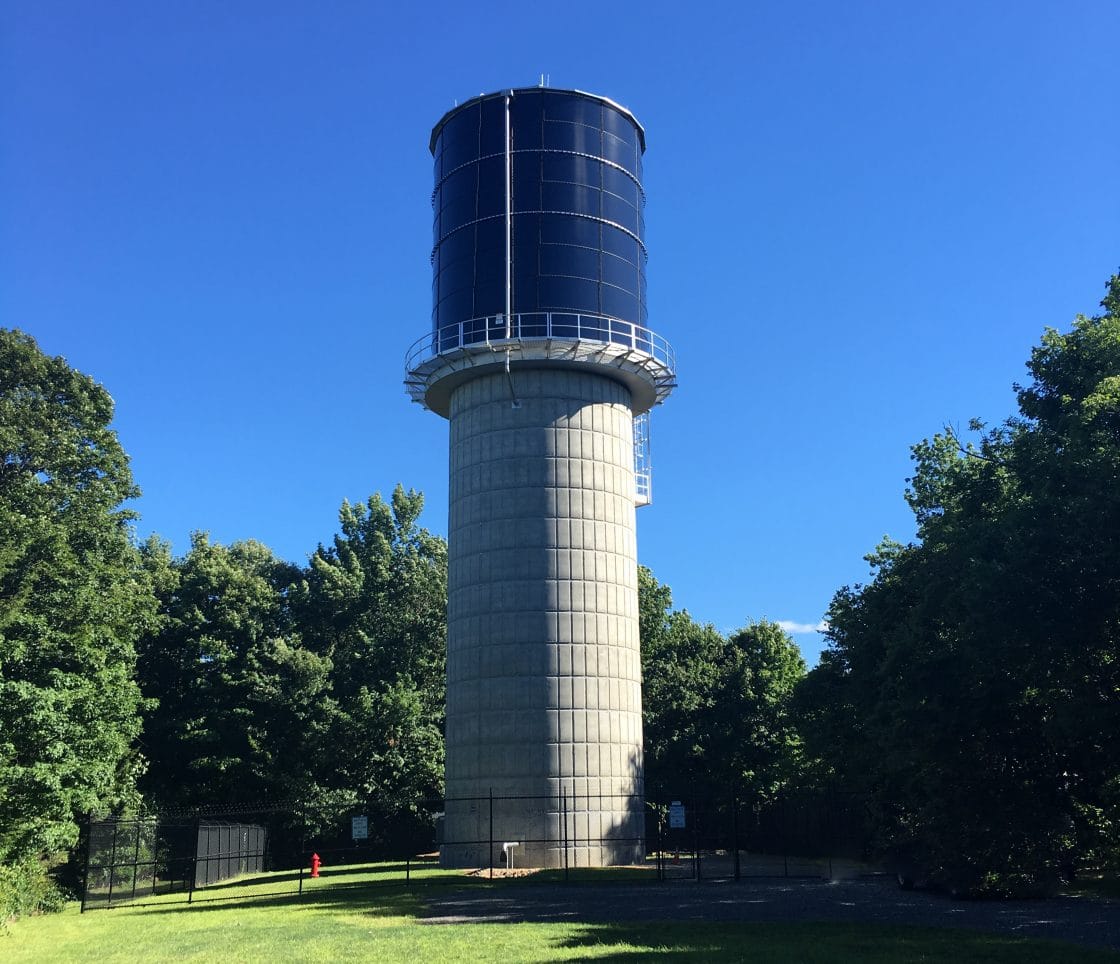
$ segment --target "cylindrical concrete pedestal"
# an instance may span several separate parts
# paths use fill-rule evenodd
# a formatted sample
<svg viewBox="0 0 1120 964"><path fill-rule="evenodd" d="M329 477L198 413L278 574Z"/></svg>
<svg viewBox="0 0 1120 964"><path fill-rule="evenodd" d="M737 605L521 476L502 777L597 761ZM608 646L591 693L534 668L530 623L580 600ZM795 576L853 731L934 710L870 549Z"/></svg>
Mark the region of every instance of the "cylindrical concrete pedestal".
<svg viewBox="0 0 1120 964"><path fill-rule="evenodd" d="M499 865L502 843L515 842L514 866L592 866L635 862L644 856L640 655L639 648L634 495L633 417L628 388L594 372L546 368L514 370L511 379L503 372L482 375L456 388L451 400L446 805L441 863L453 867Z"/></svg>

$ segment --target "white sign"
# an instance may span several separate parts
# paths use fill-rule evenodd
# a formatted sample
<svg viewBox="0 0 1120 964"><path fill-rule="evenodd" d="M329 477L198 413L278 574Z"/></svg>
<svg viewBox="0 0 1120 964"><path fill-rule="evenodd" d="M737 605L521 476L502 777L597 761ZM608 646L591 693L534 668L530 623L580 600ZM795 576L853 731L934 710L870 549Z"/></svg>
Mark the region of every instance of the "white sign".
<svg viewBox="0 0 1120 964"><path fill-rule="evenodd" d="M368 839L368 816L354 816L352 819L352 839L356 840L363 839Z"/></svg>
<svg viewBox="0 0 1120 964"><path fill-rule="evenodd" d="M686 825L686 813L684 805L679 801L672 801L669 810L669 825L671 829L683 829Z"/></svg>

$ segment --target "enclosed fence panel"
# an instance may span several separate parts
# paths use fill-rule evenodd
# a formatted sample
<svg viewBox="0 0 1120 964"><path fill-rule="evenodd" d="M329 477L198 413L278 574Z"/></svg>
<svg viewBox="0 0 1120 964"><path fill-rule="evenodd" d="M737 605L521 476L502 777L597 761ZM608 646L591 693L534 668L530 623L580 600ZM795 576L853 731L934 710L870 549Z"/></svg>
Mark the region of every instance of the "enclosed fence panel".
<svg viewBox="0 0 1120 964"><path fill-rule="evenodd" d="M267 839L267 828L258 824L250 824L200 821L198 825L196 849L195 888L201 888L250 873L258 873L264 871Z"/></svg>
<svg viewBox="0 0 1120 964"><path fill-rule="evenodd" d="M89 823L82 910L109 908L143 900L176 898L191 901L196 890L267 870L269 859L269 830L265 824L162 817L91 819ZM292 867L298 868L303 855L297 848L288 857ZM285 814L282 819L291 820L292 814Z"/></svg>
<svg viewBox="0 0 1120 964"><path fill-rule="evenodd" d="M777 877L829 878L876 871L867 862L870 856L871 826L863 798L852 794L823 791L801 791L766 798L729 796L725 799L659 798L650 802L649 839L656 841L658 875L663 878L730 879Z"/></svg>
<svg viewBox="0 0 1120 964"><path fill-rule="evenodd" d="M118 819L90 820L88 836L86 869L82 903L83 910L115 906L153 896L189 892L194 863L190 848L189 827L161 822L155 818L139 819Z"/></svg>

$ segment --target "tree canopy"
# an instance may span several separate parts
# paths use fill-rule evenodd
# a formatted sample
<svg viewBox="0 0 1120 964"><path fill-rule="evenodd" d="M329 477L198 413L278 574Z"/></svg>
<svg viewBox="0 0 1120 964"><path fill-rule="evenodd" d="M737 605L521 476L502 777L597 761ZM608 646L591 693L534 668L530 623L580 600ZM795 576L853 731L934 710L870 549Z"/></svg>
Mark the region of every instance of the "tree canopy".
<svg viewBox="0 0 1120 964"><path fill-rule="evenodd" d="M790 711L794 688L806 669L796 644L776 623L756 621L726 637L709 624L699 624L685 611L673 611L670 588L659 584L647 568L639 568L639 604L643 667L644 738L647 786L655 793L681 793L685 787L693 794L724 797L732 790L762 799L772 797L793 778L799 759L799 742Z"/></svg>
<svg viewBox="0 0 1120 964"><path fill-rule="evenodd" d="M284 799L308 770L304 755L312 734L321 728L331 663L304 648L288 600L289 589L301 575L298 567L277 560L266 546L252 541L223 546L196 532L189 553L173 561L166 546L153 538L143 548L143 557L160 605L158 626L140 642L139 680L151 703L145 719L142 747L151 764L143 786L154 802L174 807Z"/></svg>
<svg viewBox="0 0 1120 964"><path fill-rule="evenodd" d="M152 704L145 721L143 747L152 764L143 787L161 806L270 802L336 808L380 798L403 806L439 795L442 787L442 727L444 674L445 544L417 526L423 497L398 487L388 504L376 494L363 504L342 503L339 529L330 548L319 547L304 568L277 560L267 547L252 541L223 546L198 533L185 557L172 560L166 546L153 538L143 548L144 564L159 601L158 627L141 641L140 681Z"/></svg>
<svg viewBox="0 0 1120 964"><path fill-rule="evenodd" d="M138 495L125 454L111 426L114 402L104 388L57 357L43 355L33 339L18 331L0 330L0 863L17 854L59 851L76 842L79 815L131 799L140 762L133 745L140 731L140 693L135 681L135 641L152 622L151 601L129 530L131 514L123 504Z"/></svg>
<svg viewBox="0 0 1120 964"><path fill-rule="evenodd" d="M424 504L421 494L397 486L388 504L376 494L364 504L343 504L339 513L340 531L329 548L320 546L312 557L299 592L302 626L308 646L332 662L333 715L331 722L331 751L316 771L315 786L337 798L376 799L402 808L442 794L446 624L446 543L417 525Z"/></svg>
<svg viewBox="0 0 1120 964"><path fill-rule="evenodd" d="M838 591L828 615L830 648L799 691L803 733L820 766L869 791L882 808L881 828L888 848L918 858L934 878L971 892L1032 892L1051 888L1075 852L1090 853L1115 831L1120 758L1114 737L1120 723L1120 320L1120 278L1113 277L1100 316L1077 318L1068 334L1048 329L1029 360L1030 384L1016 387L1020 413L992 430L973 422L978 440L965 444L951 429L913 446L915 470L906 496L917 518L917 541L907 546L887 541L869 558L874 576L868 585Z"/></svg>

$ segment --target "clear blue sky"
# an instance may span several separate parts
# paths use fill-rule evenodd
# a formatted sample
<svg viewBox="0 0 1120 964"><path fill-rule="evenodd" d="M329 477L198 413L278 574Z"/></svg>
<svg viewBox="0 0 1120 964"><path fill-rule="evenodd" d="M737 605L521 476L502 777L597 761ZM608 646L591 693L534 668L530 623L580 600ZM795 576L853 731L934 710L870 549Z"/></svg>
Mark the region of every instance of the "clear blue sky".
<svg viewBox="0 0 1120 964"><path fill-rule="evenodd" d="M158 531L182 553L194 528L223 541L255 537L296 562L334 535L338 505L403 483L427 495L426 526L446 532L447 423L407 402L401 383L404 350L430 324L430 128L457 99L539 80L604 94L631 108L645 126L650 324L678 349L680 389L654 416L654 505L639 512L639 556L695 616L727 630L759 617L815 625L838 587L867 577L863 556L886 534L906 541L914 530L903 496L911 443L974 416L996 422L1013 411L1012 385L1042 330L1094 310L1120 260L1120 129L1117 125L1117 2L842 2L461 4L9 0L0 18L0 326L21 328L106 385L118 402L116 425L142 489L140 535ZM795 637L814 661L822 637L806 631Z"/></svg>

